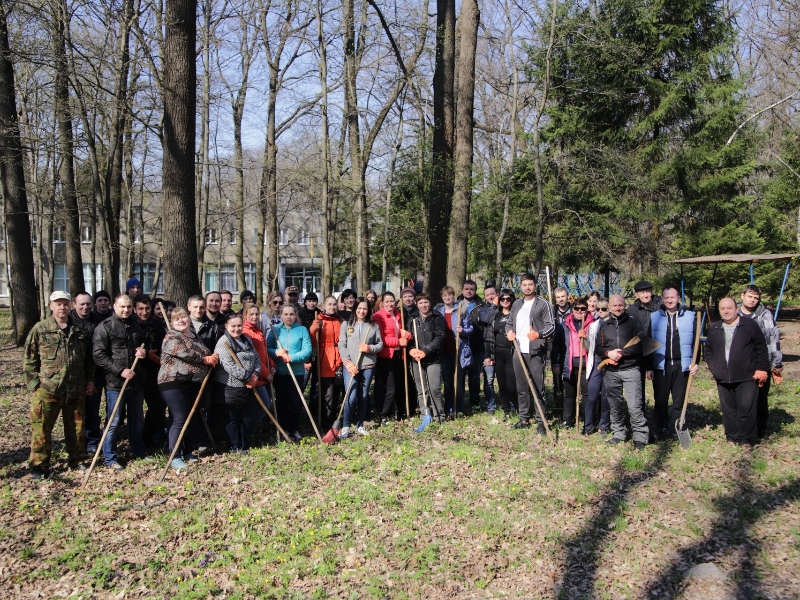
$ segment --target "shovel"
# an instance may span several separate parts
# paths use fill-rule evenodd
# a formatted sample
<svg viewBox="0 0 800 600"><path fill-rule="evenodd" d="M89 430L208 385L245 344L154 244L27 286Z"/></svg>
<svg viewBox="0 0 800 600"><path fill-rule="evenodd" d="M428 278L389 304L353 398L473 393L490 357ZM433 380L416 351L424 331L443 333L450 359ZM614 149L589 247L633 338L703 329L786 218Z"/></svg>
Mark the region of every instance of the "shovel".
<svg viewBox="0 0 800 600"><path fill-rule="evenodd" d="M690 371L683 405L680 418L675 424L676 431L680 444L683 449L688 449L692 442L690 432L684 429L685 423L685 419L692 382L693 375ZM701 313L697 312L696 316L695 331L695 336L693 349L692 366L697 365L699 346L701 323Z"/></svg>
<svg viewBox="0 0 800 600"><path fill-rule="evenodd" d="M427 403L427 398L426 389L427 383L422 368L420 360L416 360L420 374L420 387L421 385L423 395L424 411L421 424L414 431L414 433L422 433L433 421L430 410ZM415 343L416 349L419 349L419 340L417 332L416 321L413 321Z"/></svg>

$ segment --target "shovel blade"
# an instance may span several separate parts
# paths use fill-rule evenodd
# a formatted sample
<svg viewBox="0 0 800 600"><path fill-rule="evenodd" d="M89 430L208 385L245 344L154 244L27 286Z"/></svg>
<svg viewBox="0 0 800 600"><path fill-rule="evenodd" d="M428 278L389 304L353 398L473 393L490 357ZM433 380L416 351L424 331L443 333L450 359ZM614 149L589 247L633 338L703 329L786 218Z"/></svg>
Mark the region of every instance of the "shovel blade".
<svg viewBox="0 0 800 600"><path fill-rule="evenodd" d="M421 423L419 427L414 430L415 433L422 433L432 422L432 417L429 415L424 415Z"/></svg>
<svg viewBox="0 0 800 600"><path fill-rule="evenodd" d="M676 427L676 430L680 444L683 449L689 449L692 443L690 432L688 430L680 429Z"/></svg>

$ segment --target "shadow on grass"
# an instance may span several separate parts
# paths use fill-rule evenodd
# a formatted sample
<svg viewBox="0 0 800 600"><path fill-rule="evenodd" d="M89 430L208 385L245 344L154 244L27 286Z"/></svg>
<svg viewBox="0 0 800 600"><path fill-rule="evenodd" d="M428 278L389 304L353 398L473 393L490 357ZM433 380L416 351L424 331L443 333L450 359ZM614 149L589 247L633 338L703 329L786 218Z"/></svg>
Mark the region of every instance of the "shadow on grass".
<svg viewBox="0 0 800 600"><path fill-rule="evenodd" d="M684 582L686 571L696 564L718 561L724 557L734 554L740 556L735 571L730 578L737 586L736 597L743 599L762 598L768 595L762 585L763 576L755 563L762 552L762 541L751 529L763 516L778 509L788 503L800 499L800 480L796 479L774 490L757 489L751 480L751 459L745 459L740 466L736 488L731 492L714 501L714 505L719 516L705 539L680 551L675 559L648 586L646 596L676 597Z"/></svg>
<svg viewBox="0 0 800 600"><path fill-rule="evenodd" d="M634 465L640 454L625 455L616 466L614 476L607 490L599 500L596 514L588 520L581 530L563 543L566 556L564 574L559 598L567 599L593 597L598 563L606 547L609 535L616 529L627 508L627 500L632 490L654 477L663 467L675 446L667 441L657 445L655 457L640 468L629 471L627 465Z"/></svg>

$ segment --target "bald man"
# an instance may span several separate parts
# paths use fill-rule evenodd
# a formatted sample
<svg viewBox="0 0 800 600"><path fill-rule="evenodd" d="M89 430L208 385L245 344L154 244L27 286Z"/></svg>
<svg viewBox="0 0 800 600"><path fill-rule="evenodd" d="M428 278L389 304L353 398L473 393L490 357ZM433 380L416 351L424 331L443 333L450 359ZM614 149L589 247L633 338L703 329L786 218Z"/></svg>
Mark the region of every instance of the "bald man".
<svg viewBox="0 0 800 600"><path fill-rule="evenodd" d="M766 382L770 364L766 339L758 324L751 319L740 317L735 301L731 298L723 298L718 305L721 321L713 323L710 328L705 346L704 356L710 371L716 382L721 404L725 434L728 441L745 446L752 446L758 439L756 408L759 388Z"/></svg>
<svg viewBox="0 0 800 600"><path fill-rule="evenodd" d="M642 346L640 342L625 347L633 338L641 333L641 323L626 313L626 300L620 295L613 295L609 300L610 316L608 320L600 323L596 334L595 345L595 353L598 361L609 360L603 371L603 380L610 408L612 437L606 442L610 445L626 442L627 435L622 404L626 402L633 432L634 447L638 450L643 449L648 442L649 436L648 424L643 411L640 369L642 362Z"/></svg>

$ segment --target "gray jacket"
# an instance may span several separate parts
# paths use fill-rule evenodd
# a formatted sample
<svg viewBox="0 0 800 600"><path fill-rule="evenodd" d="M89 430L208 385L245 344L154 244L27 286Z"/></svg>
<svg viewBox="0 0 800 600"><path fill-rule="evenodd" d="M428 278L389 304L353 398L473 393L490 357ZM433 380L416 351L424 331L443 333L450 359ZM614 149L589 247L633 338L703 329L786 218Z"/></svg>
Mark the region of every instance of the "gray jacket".
<svg viewBox="0 0 800 600"><path fill-rule="evenodd" d="M553 336L556 327L553 312L549 303L538 295L535 298L530 314L530 327L539 334L539 339L529 342L529 354L535 354L544 353L546 349L547 340ZM506 325L506 333L515 329L517 316L524 303L524 298L518 298L512 306L510 317Z"/></svg>
<svg viewBox="0 0 800 600"><path fill-rule="evenodd" d="M261 365L259 356L250 339L243 335L237 339L246 346L243 350L226 332L217 343L214 351L219 357L219 363L215 368L213 376L215 382L223 384L228 387L244 388L253 373L258 375ZM243 367L239 367L233 359L225 346L225 341L229 344L236 354Z"/></svg>
<svg viewBox="0 0 800 600"><path fill-rule="evenodd" d="M370 352L362 354L359 368L362 369L373 366L376 361L376 356L383 348L383 342L380 331L380 327L376 324L365 325L357 323L351 326L347 321L341 323L341 326L338 345L340 355L343 363L349 360L355 363L358 358L359 352L358 347L366 335L366 342L370 347ZM371 327L368 334L366 326Z"/></svg>
<svg viewBox="0 0 800 600"><path fill-rule="evenodd" d="M744 317L752 318L759 326L766 339L768 350L770 364L772 368L782 368L782 352L780 346L780 331L775 323L771 312L765 307L763 303L759 303L752 314L746 314L739 308L739 314Z"/></svg>

